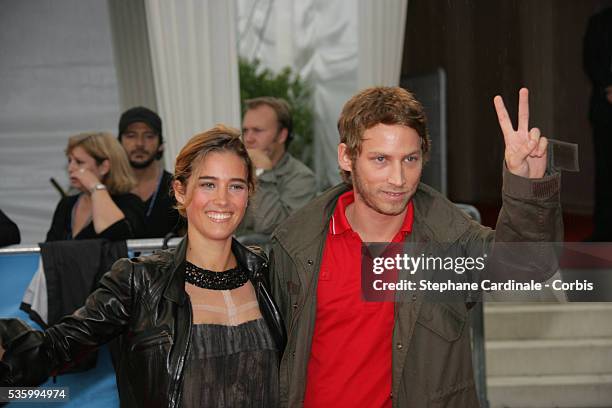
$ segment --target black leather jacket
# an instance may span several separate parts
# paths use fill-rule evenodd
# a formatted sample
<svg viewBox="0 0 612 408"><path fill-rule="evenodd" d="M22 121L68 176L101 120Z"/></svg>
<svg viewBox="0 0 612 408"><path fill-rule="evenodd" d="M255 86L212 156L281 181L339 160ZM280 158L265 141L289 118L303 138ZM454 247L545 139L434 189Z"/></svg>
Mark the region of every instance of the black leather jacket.
<svg viewBox="0 0 612 408"><path fill-rule="evenodd" d="M0 385L34 386L42 383L51 375L59 373L88 352L120 335L120 357L117 369L117 382L122 407L177 407L181 405L182 378L185 359L189 349L192 323L192 309L184 288L184 268L178 267L184 262L187 243L185 238L176 250L161 251L148 257L118 260L101 280L98 288L88 297L85 306L44 332L34 331L16 319L0 321L0 334L7 349L0 372ZM250 279L255 288L261 312L281 353L285 344L285 327L267 288L267 262L265 258L234 240L232 250L239 263L250 272Z"/></svg>

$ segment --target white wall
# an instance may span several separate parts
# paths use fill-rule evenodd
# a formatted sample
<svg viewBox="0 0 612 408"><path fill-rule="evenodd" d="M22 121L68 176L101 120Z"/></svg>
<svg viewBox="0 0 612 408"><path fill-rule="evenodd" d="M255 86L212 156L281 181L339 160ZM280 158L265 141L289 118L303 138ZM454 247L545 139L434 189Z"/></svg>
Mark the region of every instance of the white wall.
<svg viewBox="0 0 612 408"><path fill-rule="evenodd" d="M65 167L66 161L64 150L68 136L86 130L108 130L115 133L119 112L119 102L111 41L110 25L106 0L0 0L0 208L19 225L22 235L22 243L43 242L59 197L48 180L53 176L64 186L68 185Z"/></svg>

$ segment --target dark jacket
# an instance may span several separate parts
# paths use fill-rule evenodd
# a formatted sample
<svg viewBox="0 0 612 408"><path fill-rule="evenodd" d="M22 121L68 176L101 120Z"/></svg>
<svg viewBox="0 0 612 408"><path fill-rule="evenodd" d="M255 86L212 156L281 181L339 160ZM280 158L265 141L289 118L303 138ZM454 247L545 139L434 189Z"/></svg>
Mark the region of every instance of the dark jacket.
<svg viewBox="0 0 612 408"><path fill-rule="evenodd" d="M468 308L465 303L423 302L423 291L417 291L417 295L407 294L396 303L392 346L392 396L394 408L421 408L434 407L457 408L478 407L471 360L470 336L467 324ZM330 218L335 208L338 197L349 188L345 185L340 185L326 192L287 220L273 233L271 258L272 290L287 326L288 338L280 369L280 388L281 406L302 407L316 314L318 276ZM511 242L536 240L558 242L562 240L562 222L559 195L560 178L558 174L535 180L518 177L504 170L503 203L495 231L477 224L442 195L426 185L421 184L414 196L414 221L412 233L406 236L406 240L417 243L439 243L445 245L449 254L457 256L480 256L494 241ZM555 273L554 267L543 265L541 280Z"/></svg>
<svg viewBox="0 0 612 408"><path fill-rule="evenodd" d="M16 244L19 244L21 239L19 230L16 224L0 209L0 247Z"/></svg>
<svg viewBox="0 0 612 408"><path fill-rule="evenodd" d="M120 335L121 350L117 373L117 383L122 407L176 407L181 405L182 378L185 359L188 353L192 323L192 309L184 288L184 263L187 243L185 238L176 250L161 251L151 256L129 260L123 259L114 264L110 272L104 275L97 290L87 300L85 306L44 332L31 330L11 318L0 323L0 334L8 348L3 361L7 364L0 368L0 385L37 385L97 347ZM240 265L249 271L251 281L255 289L261 312L280 350L284 347L284 326L265 285L268 262L261 256L234 240L232 250Z"/></svg>
<svg viewBox="0 0 612 408"><path fill-rule="evenodd" d="M39 244L44 277L46 284L44 294L40 287L31 287L34 292L34 296L47 304L47 314L43 316L39 315L37 310L32 309L32 304L36 305L40 303L34 299L31 304L24 301L19 308L29 314L30 318L44 328L59 322L61 318L72 313L84 304L87 297L96 287L99 280L112 266L117 260L128 256L126 241L111 241L99 239L91 240L73 240L57 241Z"/></svg>
<svg viewBox="0 0 612 408"><path fill-rule="evenodd" d="M164 170L162 174L158 191L144 202L146 229L145 233L141 238L164 238L168 233L173 232L177 233L182 224L178 211L174 207L174 198L170 195L172 179L172 174Z"/></svg>

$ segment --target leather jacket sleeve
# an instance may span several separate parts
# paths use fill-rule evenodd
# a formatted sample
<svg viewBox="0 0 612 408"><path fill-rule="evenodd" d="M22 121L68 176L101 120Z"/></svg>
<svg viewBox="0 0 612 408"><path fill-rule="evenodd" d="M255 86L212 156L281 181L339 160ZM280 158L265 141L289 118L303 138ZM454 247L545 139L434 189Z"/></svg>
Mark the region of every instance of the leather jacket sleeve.
<svg viewBox="0 0 612 408"><path fill-rule="evenodd" d="M127 259L121 259L114 264L111 270L103 276L97 289L87 298L85 305L69 316L64 317L60 322L43 332L34 330L18 319L0 319L0 336L3 346L6 350L0 369L0 386L14 385L19 386L35 386L45 382L50 375L57 375L91 351L120 334L129 320L133 300L133 264Z"/></svg>

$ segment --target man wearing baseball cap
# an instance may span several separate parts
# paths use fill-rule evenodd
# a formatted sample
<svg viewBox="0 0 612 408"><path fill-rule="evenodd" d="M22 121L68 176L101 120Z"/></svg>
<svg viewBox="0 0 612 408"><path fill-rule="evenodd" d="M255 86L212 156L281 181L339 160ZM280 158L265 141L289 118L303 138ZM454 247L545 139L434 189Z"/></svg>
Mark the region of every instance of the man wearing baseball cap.
<svg viewBox="0 0 612 408"><path fill-rule="evenodd" d="M147 231L144 238L155 238L164 237L171 232L175 232L178 227L179 218L177 210L173 207L173 203L169 191L172 179L172 174L164 170L161 160L164 148L162 129L162 121L158 114L146 107L133 107L122 114L119 123L118 139L126 152L137 182L136 186L132 192L140 197L144 201Z"/></svg>

